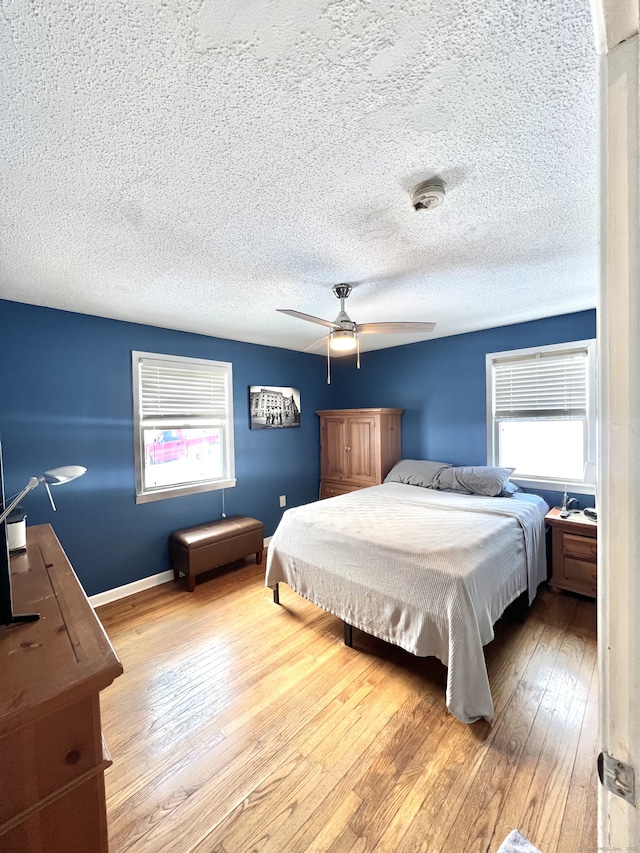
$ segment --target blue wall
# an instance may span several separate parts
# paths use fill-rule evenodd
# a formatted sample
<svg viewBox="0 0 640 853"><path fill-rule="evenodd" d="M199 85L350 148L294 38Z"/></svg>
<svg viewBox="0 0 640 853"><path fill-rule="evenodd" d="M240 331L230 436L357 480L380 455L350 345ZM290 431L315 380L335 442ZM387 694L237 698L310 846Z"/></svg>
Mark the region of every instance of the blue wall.
<svg viewBox="0 0 640 853"><path fill-rule="evenodd" d="M279 507L279 495L286 494L289 506L317 500L319 479L319 429L315 409L330 405L323 361L317 356L31 306L0 300L0 360L4 367L0 385L0 434L3 444L6 495L16 494L31 476L60 465L81 464L89 469L85 476L52 491L59 511L54 515L43 486L23 499L28 524L52 523L88 595L123 585L168 569L168 533L221 516L221 491L216 491L135 505L135 490L131 350L137 350L229 361L233 364L235 447L237 487L225 490L226 514L247 514L263 520L266 535L272 534L283 512ZM255 384L292 386L301 389L301 428L278 430L249 430L247 386Z"/></svg>
<svg viewBox="0 0 640 853"><path fill-rule="evenodd" d="M314 355L58 311L0 300L0 357L5 368L0 381L0 432L3 442L6 493L10 495L20 490L30 476L60 465L81 464L89 468L86 476L53 491L59 511L54 516L44 489L38 489L23 500L30 524L51 522L89 595L117 587L169 569L167 539L170 531L220 517L221 492L212 492L135 505L135 493L131 350L137 350L222 360L233 362L236 467L237 487L225 491L226 514L247 514L261 519L269 536L282 515L277 496L286 493L289 507L317 499L319 475L319 430L315 409L390 406L403 408L403 456L470 464L486 464L485 353L595 337L595 310L362 354L362 370L356 371L353 357L332 360L332 385L326 386L326 360ZM300 429L250 431L248 420L248 386L254 384L294 386L300 388L302 416ZM544 495L550 504L557 501L557 494Z"/></svg>
<svg viewBox="0 0 640 853"><path fill-rule="evenodd" d="M403 456L449 462L455 465L484 465L487 461L486 396L486 353L596 338L596 311L581 312L366 353L361 354L361 370L356 370L354 358L336 360L332 373L333 403L335 407L403 407L402 430ZM558 501L558 492L538 492L552 505ZM593 497L577 495L581 506L593 505Z"/></svg>

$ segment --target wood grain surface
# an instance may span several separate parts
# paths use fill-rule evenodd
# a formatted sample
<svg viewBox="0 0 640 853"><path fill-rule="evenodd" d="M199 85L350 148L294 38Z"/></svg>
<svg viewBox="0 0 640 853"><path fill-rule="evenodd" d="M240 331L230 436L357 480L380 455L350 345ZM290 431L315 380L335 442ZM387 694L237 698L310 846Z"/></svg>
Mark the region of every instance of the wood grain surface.
<svg viewBox="0 0 640 853"><path fill-rule="evenodd" d="M102 694L103 728L115 764L105 773L111 853L364 853L493 853L511 829L517 828L545 853L570 853L596 846L596 748L597 712L595 602L567 594L555 596L542 588L523 625L506 617L496 626L496 639L485 648L496 713L493 727L483 721L467 727L447 712L444 701L445 669L435 658L421 659L354 630L354 649L343 646L341 622L281 585L281 608L264 587L264 567L248 563L205 580L191 595L173 582L102 607L97 611L124 665L124 675Z"/></svg>

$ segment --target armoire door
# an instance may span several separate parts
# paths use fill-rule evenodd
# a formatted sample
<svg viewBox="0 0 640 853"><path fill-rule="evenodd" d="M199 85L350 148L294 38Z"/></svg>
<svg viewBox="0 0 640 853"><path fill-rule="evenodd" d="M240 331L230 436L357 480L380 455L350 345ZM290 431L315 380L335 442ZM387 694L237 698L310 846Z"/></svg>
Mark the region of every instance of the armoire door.
<svg viewBox="0 0 640 853"><path fill-rule="evenodd" d="M325 417L322 422L321 437L321 477L329 479L341 479L347 477L348 466L347 465L348 453L346 449L348 445L346 423L344 417Z"/></svg>
<svg viewBox="0 0 640 853"><path fill-rule="evenodd" d="M372 417L358 417L347 420L347 475L350 479L373 485L377 482L376 447L376 420Z"/></svg>

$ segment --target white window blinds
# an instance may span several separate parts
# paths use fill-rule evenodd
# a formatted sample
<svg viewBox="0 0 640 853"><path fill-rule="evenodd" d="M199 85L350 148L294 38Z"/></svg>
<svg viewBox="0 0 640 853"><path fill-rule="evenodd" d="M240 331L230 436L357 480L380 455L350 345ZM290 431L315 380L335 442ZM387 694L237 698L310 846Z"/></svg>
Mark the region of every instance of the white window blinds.
<svg viewBox="0 0 640 853"><path fill-rule="evenodd" d="M136 479L136 502L140 503L235 486L234 426L232 363L205 359L132 351L132 378Z"/></svg>
<svg viewBox="0 0 640 853"><path fill-rule="evenodd" d="M498 419L527 418L586 417L588 405L588 362L586 349L564 353L538 353L529 356L496 360L493 364L494 417Z"/></svg>
<svg viewBox="0 0 640 853"><path fill-rule="evenodd" d="M213 420L225 420L229 412L229 398L228 367L225 363L206 365L173 365L169 362L143 359L140 364L140 396L141 410L140 414L142 422L162 418L205 419L209 422Z"/></svg>

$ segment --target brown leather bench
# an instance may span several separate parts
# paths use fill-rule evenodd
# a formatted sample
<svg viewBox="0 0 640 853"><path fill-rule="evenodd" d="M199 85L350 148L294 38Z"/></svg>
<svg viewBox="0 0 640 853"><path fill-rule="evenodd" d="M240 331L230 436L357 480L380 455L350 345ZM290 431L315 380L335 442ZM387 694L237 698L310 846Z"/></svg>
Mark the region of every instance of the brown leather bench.
<svg viewBox="0 0 640 853"><path fill-rule="evenodd" d="M170 537L170 557L175 580L179 579L180 573L186 574L189 592L193 592L197 575L246 557L255 552L257 564L262 561L264 542L264 528L263 523L253 518L237 515L173 532Z"/></svg>

